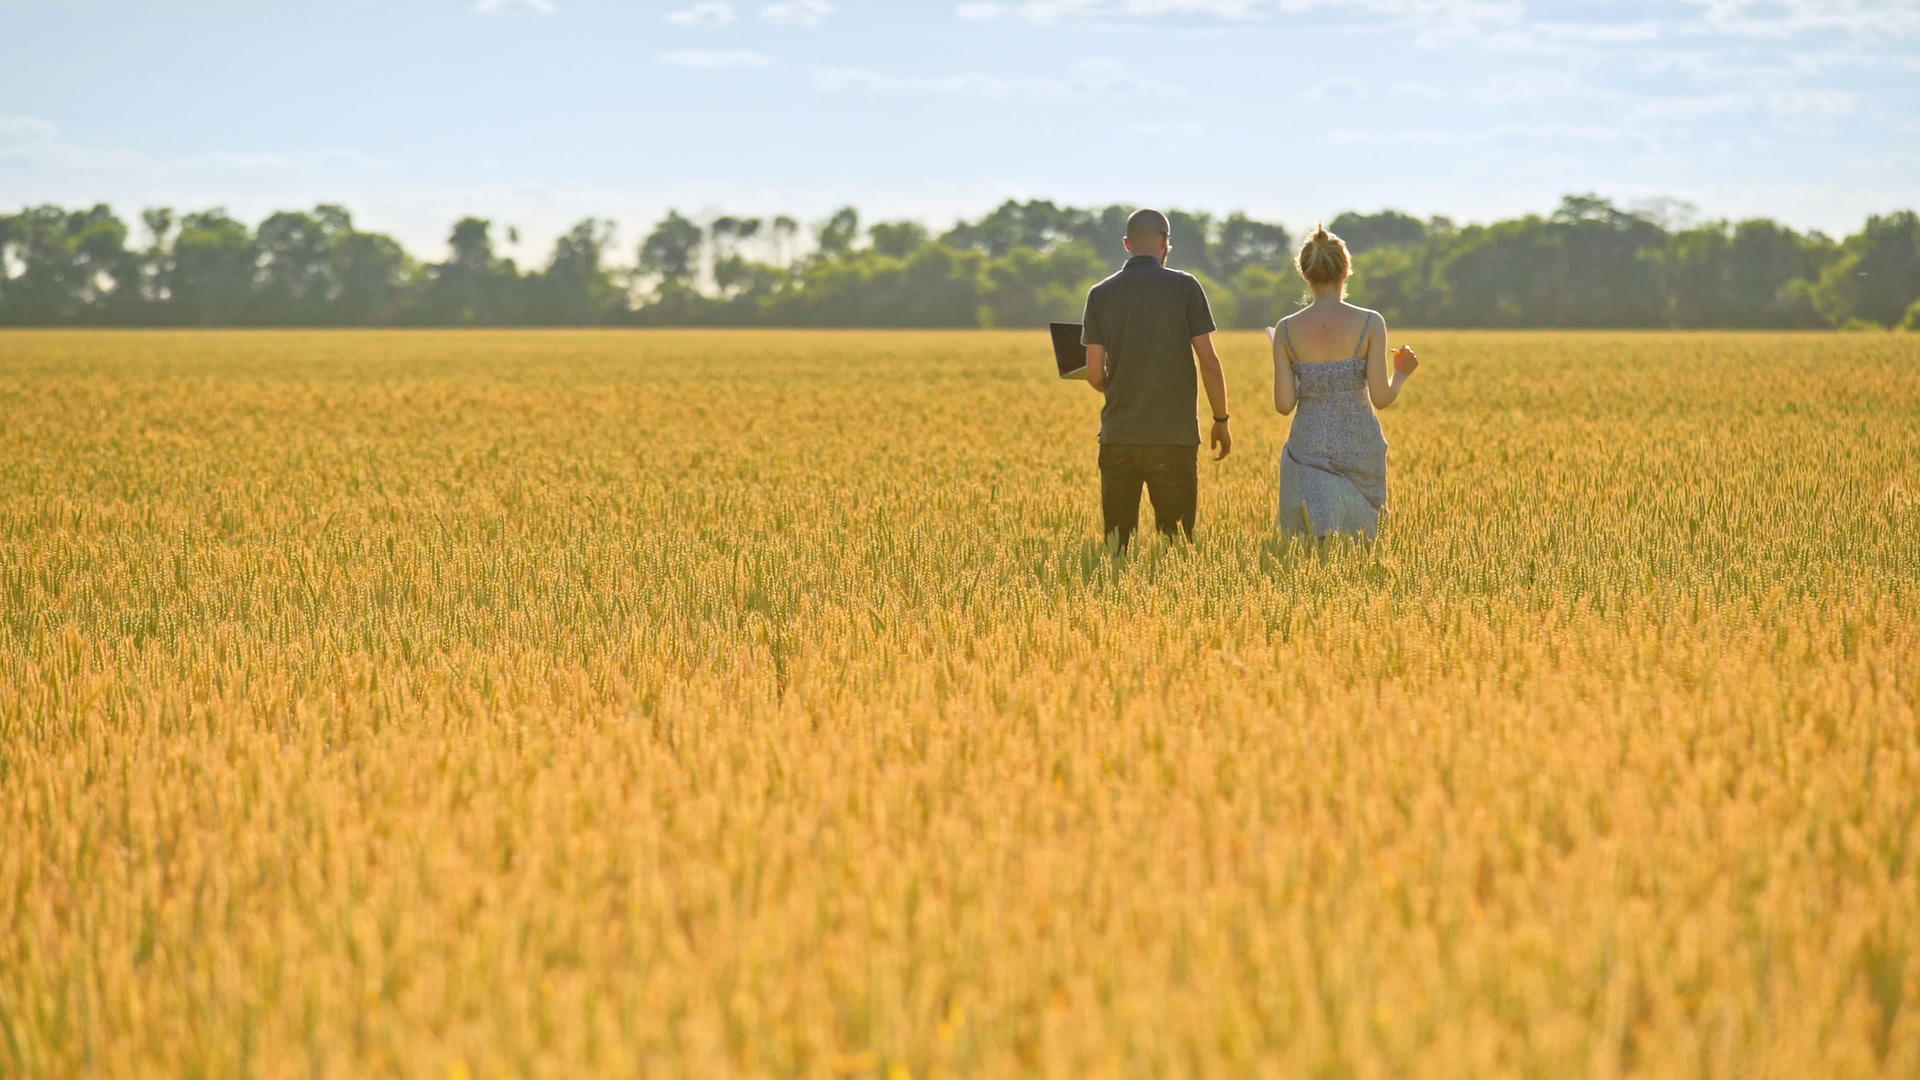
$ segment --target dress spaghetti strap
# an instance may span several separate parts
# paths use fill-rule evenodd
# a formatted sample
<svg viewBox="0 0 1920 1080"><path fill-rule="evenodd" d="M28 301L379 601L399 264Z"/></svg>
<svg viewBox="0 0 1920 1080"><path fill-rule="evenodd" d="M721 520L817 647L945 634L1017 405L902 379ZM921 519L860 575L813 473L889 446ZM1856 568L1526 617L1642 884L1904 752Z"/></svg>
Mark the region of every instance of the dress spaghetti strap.
<svg viewBox="0 0 1920 1080"><path fill-rule="evenodd" d="M1375 313L1370 312L1364 317L1362 331L1354 351L1354 357L1365 358L1364 347L1370 335L1372 321Z"/></svg>
<svg viewBox="0 0 1920 1080"><path fill-rule="evenodd" d="M1297 365L1299 361L1291 343L1286 322L1283 318L1278 324L1283 345L1290 363Z"/></svg>

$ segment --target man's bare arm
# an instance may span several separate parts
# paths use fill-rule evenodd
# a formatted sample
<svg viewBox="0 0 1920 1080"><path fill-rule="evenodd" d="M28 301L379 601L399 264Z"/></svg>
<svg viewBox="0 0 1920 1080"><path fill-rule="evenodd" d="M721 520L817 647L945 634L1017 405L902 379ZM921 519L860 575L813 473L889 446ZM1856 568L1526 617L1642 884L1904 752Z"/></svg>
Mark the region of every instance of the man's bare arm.
<svg viewBox="0 0 1920 1080"><path fill-rule="evenodd" d="M1096 391L1104 392L1108 384L1107 359L1104 345L1086 345L1086 375L1088 384Z"/></svg>
<svg viewBox="0 0 1920 1080"><path fill-rule="evenodd" d="M1214 418L1228 417L1228 399L1223 369L1208 332L1191 338L1197 356L1201 378ZM1232 441L1227 422L1215 419L1208 445L1217 450L1216 461L1230 454Z"/></svg>

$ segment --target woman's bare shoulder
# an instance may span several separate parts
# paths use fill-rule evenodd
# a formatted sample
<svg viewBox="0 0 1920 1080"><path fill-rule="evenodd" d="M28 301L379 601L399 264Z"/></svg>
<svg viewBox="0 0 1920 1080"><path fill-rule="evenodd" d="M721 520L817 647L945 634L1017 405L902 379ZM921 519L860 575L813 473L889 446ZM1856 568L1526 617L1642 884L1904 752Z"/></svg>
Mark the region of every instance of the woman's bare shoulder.
<svg viewBox="0 0 1920 1080"><path fill-rule="evenodd" d="M1376 310L1353 305L1360 314L1364 332L1370 332L1377 328L1385 329L1386 321L1383 315Z"/></svg>

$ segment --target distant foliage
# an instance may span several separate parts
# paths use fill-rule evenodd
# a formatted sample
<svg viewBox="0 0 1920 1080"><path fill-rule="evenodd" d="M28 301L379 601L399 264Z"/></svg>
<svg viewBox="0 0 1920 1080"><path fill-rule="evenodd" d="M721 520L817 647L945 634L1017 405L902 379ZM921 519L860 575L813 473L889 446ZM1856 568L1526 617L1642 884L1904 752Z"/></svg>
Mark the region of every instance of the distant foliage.
<svg viewBox="0 0 1920 1080"><path fill-rule="evenodd" d="M442 262L419 262L389 237L359 230L341 206L274 213L252 229L218 209L180 215L165 207L144 210L140 239L108 208L31 207L0 218L0 325L556 325L1025 326L1078 316L1086 288L1117 266L1128 207L1081 208L1013 200L938 235L910 220L864 224L856 208L844 207L806 230L795 219L719 216L704 224L673 210L618 258L615 223L589 217L558 239L544 267L523 268L495 253L495 222L470 216L453 225ZM1394 210L1338 214L1328 221L1355 253L1352 297L1403 324L1468 327L1743 328L1912 327L1920 297L1920 216L1905 210L1869 218L1860 232L1839 241L1763 219L1697 224L1650 203L1628 210L1591 194L1567 196L1552 214L1461 227L1443 216L1422 220ZM1301 299L1292 239L1283 226L1248 218L1173 210L1173 264L1205 279L1222 326L1269 325Z"/></svg>

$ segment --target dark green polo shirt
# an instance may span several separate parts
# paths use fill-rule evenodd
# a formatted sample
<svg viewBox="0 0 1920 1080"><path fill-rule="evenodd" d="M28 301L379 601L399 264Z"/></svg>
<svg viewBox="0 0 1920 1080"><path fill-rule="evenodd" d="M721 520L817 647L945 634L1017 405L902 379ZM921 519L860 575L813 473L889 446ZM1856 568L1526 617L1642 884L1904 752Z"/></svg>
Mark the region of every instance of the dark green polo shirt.
<svg viewBox="0 0 1920 1080"><path fill-rule="evenodd" d="M1197 278L1166 267L1153 255L1135 255L1120 270L1090 289L1083 318L1083 344L1105 346L1109 359L1110 378L1101 415L1101 443L1198 445L1200 440L1195 411L1197 379L1192 338L1216 330L1208 302Z"/></svg>

